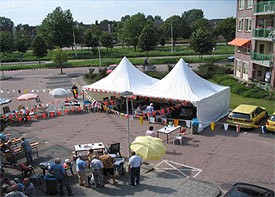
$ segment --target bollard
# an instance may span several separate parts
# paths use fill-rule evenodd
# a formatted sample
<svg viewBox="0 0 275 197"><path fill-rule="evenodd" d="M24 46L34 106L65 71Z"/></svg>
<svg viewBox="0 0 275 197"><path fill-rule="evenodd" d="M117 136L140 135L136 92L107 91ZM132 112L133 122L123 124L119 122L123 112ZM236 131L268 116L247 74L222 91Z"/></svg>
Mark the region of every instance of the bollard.
<svg viewBox="0 0 275 197"><path fill-rule="evenodd" d="M143 117L139 117L139 121L142 126L143 123Z"/></svg>
<svg viewBox="0 0 275 197"><path fill-rule="evenodd" d="M236 132L239 133L241 128L241 125L237 124L236 125Z"/></svg>
<svg viewBox="0 0 275 197"><path fill-rule="evenodd" d="M211 125L211 131L214 131L215 127L215 122L211 122L210 127Z"/></svg>
<svg viewBox="0 0 275 197"><path fill-rule="evenodd" d="M226 123L224 123L224 130L227 131L228 130L228 126L230 126Z"/></svg>

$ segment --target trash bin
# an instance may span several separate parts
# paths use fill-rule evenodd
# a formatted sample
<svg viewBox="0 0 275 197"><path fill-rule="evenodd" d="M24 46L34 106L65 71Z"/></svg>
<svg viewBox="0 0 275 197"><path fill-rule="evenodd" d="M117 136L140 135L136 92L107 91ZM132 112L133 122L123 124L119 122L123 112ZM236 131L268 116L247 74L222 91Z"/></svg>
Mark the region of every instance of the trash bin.
<svg viewBox="0 0 275 197"><path fill-rule="evenodd" d="M50 175L46 175L44 178L44 179L46 186L46 193L49 194L56 194L58 192L57 185L57 181L55 177L56 176Z"/></svg>
<svg viewBox="0 0 275 197"><path fill-rule="evenodd" d="M198 133L199 126L199 122L197 118L193 118L192 120L191 129L191 133L194 134Z"/></svg>

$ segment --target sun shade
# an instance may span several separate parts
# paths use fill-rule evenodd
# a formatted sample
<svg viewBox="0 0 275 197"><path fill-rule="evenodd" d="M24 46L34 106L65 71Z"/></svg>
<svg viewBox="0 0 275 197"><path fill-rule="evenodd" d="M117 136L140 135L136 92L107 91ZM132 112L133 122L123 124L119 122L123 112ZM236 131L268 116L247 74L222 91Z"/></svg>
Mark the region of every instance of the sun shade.
<svg viewBox="0 0 275 197"><path fill-rule="evenodd" d="M237 46L242 46L248 43L249 41L250 43L250 39L246 39L236 38L227 44Z"/></svg>

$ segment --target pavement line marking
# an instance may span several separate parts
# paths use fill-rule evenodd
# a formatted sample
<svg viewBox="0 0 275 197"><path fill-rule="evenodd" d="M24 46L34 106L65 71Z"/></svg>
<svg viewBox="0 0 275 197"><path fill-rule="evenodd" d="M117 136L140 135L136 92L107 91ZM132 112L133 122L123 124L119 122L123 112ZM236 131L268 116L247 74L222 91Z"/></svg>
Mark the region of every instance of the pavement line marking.
<svg viewBox="0 0 275 197"><path fill-rule="evenodd" d="M158 169L167 170L176 170L181 174L187 177L190 177L183 172L184 171L198 172L196 174L192 176L194 178L198 176L202 171L203 170L193 167L183 164L175 162L168 160L162 160L161 162L154 166L154 168ZM157 167L161 165L162 164L164 163L169 166L172 168L159 168ZM173 165L175 165L182 166L188 168L190 169L180 169Z"/></svg>

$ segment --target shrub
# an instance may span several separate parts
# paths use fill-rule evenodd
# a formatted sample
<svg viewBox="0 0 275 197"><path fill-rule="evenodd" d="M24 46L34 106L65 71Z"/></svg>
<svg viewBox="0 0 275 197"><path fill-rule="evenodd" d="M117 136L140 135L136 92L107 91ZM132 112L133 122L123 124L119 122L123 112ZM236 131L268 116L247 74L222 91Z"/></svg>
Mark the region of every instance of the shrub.
<svg viewBox="0 0 275 197"><path fill-rule="evenodd" d="M265 98L267 96L267 92L257 87L253 87L255 88L251 88L246 91L241 93L242 96L246 98Z"/></svg>
<svg viewBox="0 0 275 197"><path fill-rule="evenodd" d="M228 79L221 81L220 84L226 86L230 86L231 88L235 86L237 83L235 80L236 79Z"/></svg>
<svg viewBox="0 0 275 197"><path fill-rule="evenodd" d="M231 92L235 94L241 95L249 89L242 84L236 84L236 81L235 83L231 88Z"/></svg>
<svg viewBox="0 0 275 197"><path fill-rule="evenodd" d="M221 84L221 82L226 80L231 79L235 80L232 76L228 75L220 74L216 74L214 75L213 75L211 79L215 81L216 83Z"/></svg>

